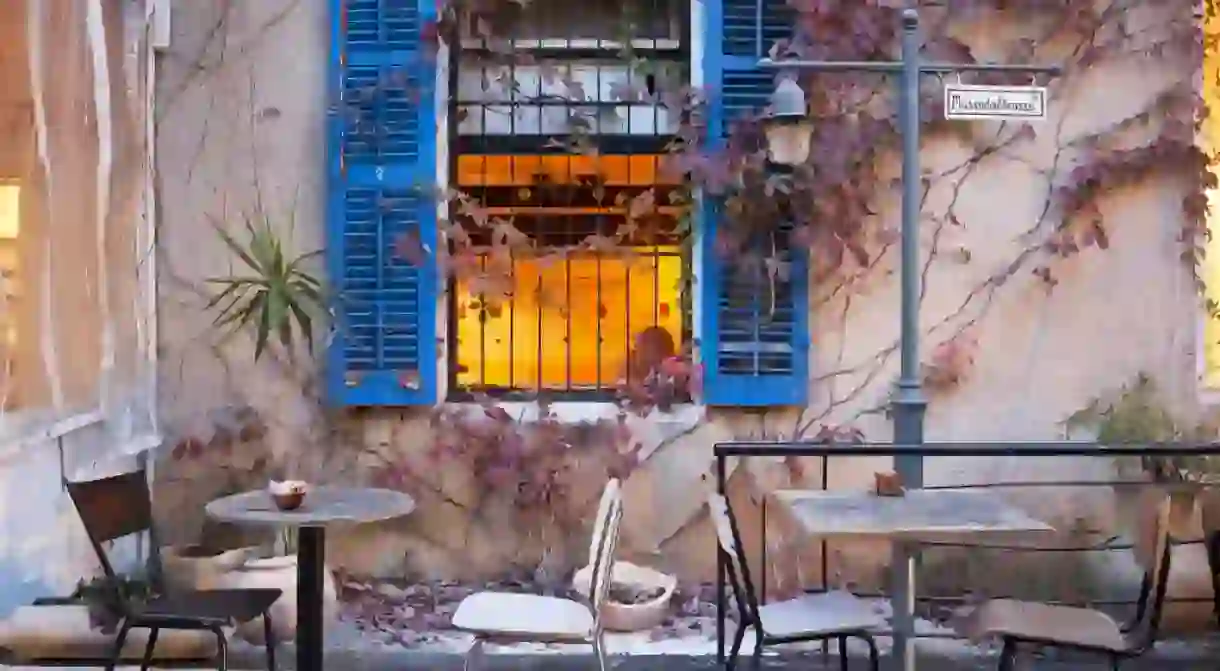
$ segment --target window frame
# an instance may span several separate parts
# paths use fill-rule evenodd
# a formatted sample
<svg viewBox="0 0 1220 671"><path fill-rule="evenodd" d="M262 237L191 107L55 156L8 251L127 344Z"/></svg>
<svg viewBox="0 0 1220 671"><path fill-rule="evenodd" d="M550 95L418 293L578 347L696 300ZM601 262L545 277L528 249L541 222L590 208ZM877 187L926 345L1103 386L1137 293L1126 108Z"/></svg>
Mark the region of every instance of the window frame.
<svg viewBox="0 0 1220 671"><path fill-rule="evenodd" d="M458 181L458 155L451 150L460 141L459 122L450 112L449 93L458 89L460 51L444 47L437 59L436 85L445 95L438 95L436 150L439 191L446 192ZM437 322L438 340L444 343L437 372L440 391L436 403L448 405L470 404L478 393L457 388L457 354L454 330L457 326L455 311L455 281L445 276L440 283L437 300ZM702 82L703 54L703 0L687 0L685 22L675 21L682 13L670 17L670 36L662 38L632 38L630 42L637 47L665 49L684 48L690 86L700 86ZM590 394L572 393L562 390L543 390L554 406L566 408L556 413L563 421L582 421L612 416L607 409L617 411L618 405L610 395L613 383L605 380L606 389ZM701 265L699 250L702 238L701 194L695 195L692 215L697 220L689 244L692 252L688 267L691 310L685 317L685 338L678 347L701 342L699 270ZM511 45L542 50L549 56L566 52L584 55L594 48L598 51L610 52L622 46L619 41L593 38L569 40L556 37L543 39L512 39ZM532 390L508 391L505 397L495 396L499 405L521 409L514 416L528 416L533 402L520 400L521 396L536 392ZM695 399L675 406L672 413L664 413L685 422L687 417L702 417L702 400ZM477 48L484 43L480 38L464 38L462 48ZM444 221L448 215L447 203L438 203L438 221Z"/></svg>
<svg viewBox="0 0 1220 671"><path fill-rule="evenodd" d="M703 368L703 387L695 404L705 406L793 408L808 402L811 343L808 276L793 281L787 317L764 323L757 321L757 298L745 307L720 304L735 289L722 261L713 256L714 208L697 187L694 219L690 314L695 364ZM408 264L421 270L418 306L414 306L414 340L402 339L419 352L414 361L382 352L398 327L410 327L385 299L362 287L371 308L358 315L376 336L374 363L350 369L342 304L338 310L340 320L330 346L326 385L332 405L350 407L432 407L454 403L449 399L449 334L451 293L437 266L439 259L435 249L441 222L447 220L448 200L440 197L434 204L413 206L426 259ZM764 107L770 90L767 76L755 67L756 58L722 50L729 30L741 35L746 13L728 3L752 0L689 0L689 82L695 88L728 86L726 72L745 73L751 78L744 103ZM329 0L332 8L329 92L342 91L352 82L345 69L352 44L360 44L362 61L422 54L423 32L416 33L415 42L407 42L406 31L423 28L436 17L436 0L381 0L378 16L395 16L395 23L372 28L364 12L356 43L344 18L344 0ZM421 126L434 125L435 135L422 130L416 137L420 149L410 174L425 177L442 194L452 187L450 131L455 125L447 100L457 74L449 47L442 42L422 81L433 80L427 106L413 108ZM358 238L369 230L348 228L344 199L349 195L343 138L348 126L333 109L328 113L327 144L328 217L327 242L329 275L340 288L355 280L348 275L349 263L366 261ZM357 225L375 224L375 255L384 256L397 217L408 217L406 206L374 211L359 202ZM784 0L766 0L762 30L768 36L790 32L791 24L772 13ZM719 105L713 91L709 122L712 144L720 143L728 105ZM376 292L392 291L379 278L398 272L398 263L377 271ZM352 167L366 172L389 155L374 145L371 162ZM721 319L730 324L727 338L722 339ZM396 369L400 360L414 364L414 368ZM717 363L724 357L731 361L721 370ZM744 95L735 82L733 96ZM435 225L422 226L435 216ZM733 109L743 109L740 98ZM598 404L616 408L611 401ZM731 14L733 26L724 24Z"/></svg>

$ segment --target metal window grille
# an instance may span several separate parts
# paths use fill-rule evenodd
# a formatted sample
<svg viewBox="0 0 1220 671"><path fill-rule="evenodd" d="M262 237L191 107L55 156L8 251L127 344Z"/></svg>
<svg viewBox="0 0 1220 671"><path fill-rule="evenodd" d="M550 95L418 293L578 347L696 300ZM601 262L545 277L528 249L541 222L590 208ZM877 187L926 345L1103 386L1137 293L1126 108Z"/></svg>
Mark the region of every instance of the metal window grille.
<svg viewBox="0 0 1220 671"><path fill-rule="evenodd" d="M511 293L500 298L482 295L461 278L451 282L449 315L450 389L454 397L489 394L506 399L542 391L573 399L610 397L621 383L640 378L638 345L681 351L690 338L690 317L683 288L687 265L678 224L682 210L674 198L683 184L666 178L661 162L678 129L680 110L669 110L662 102L666 87L685 87L689 60L689 14L685 0L600 0L578 3L549 0L517 7L505 2L497 13L483 17L497 43L469 37L450 63L450 183L493 218L505 218L528 237L535 250L528 258L510 258ZM463 221L482 265L500 262L491 255L491 230L475 221ZM626 202L651 189L658 207L629 227ZM596 250L586 244L591 235L618 239L615 250ZM585 150L572 147L578 137Z"/></svg>

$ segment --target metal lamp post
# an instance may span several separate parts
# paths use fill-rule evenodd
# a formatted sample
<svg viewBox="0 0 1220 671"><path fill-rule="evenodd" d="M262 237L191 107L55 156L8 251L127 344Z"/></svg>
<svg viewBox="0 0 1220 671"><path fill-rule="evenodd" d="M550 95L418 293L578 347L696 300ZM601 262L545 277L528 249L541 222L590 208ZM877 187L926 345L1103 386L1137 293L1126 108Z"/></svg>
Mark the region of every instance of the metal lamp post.
<svg viewBox="0 0 1220 671"><path fill-rule="evenodd" d="M895 468L906 488L921 488L923 481L923 459L917 449L923 444L926 403L919 375L919 333L920 260L919 225L921 194L919 88L921 74L939 75L966 72L1015 72L1058 75L1062 69L1052 66L988 64L921 63L918 12L912 8L902 11L901 61L822 61L761 59L758 68L792 71L898 73L898 109L902 149L900 289L900 372L891 402L894 444L911 449L912 454L901 454L895 458ZM786 78L780 81L772 97L772 112L767 121L768 152L774 162L780 157L799 163L808 158L812 125L801 125L792 118L798 104L804 115L805 97L796 81ZM901 568L892 598L895 616L894 653L900 670L912 671L915 666L913 649L906 635L914 630L908 616L915 597L911 591L918 549L914 546L896 542L893 559L895 567Z"/></svg>

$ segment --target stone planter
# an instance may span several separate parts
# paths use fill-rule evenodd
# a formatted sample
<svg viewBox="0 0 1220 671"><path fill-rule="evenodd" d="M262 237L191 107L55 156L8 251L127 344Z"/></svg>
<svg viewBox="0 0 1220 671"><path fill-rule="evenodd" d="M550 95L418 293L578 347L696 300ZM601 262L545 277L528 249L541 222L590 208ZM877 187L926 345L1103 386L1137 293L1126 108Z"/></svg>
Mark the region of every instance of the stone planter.
<svg viewBox="0 0 1220 671"><path fill-rule="evenodd" d="M608 598L602 614L602 623L607 630L624 632L645 630L658 626L668 617L670 604L677 587L676 577L655 570L626 562L619 561L614 563L611 582L612 592L615 585L621 585L633 590L648 591L661 590L657 596L638 603L621 603ZM573 588L584 594L589 594L592 567L586 566L578 571L573 578Z"/></svg>
<svg viewBox="0 0 1220 671"><path fill-rule="evenodd" d="M1168 488L1170 501L1169 530L1173 538L1181 540L1198 538L1201 532L1202 524L1199 500L1202 489L1191 485L1175 485Z"/></svg>
<svg viewBox="0 0 1220 671"><path fill-rule="evenodd" d="M271 616L276 639L281 642L291 640L295 635L297 623L297 558L292 556L249 560L236 569L223 574L216 587L231 589L254 588L277 588L284 592L271 608ZM337 614L337 595L335 581L328 569L324 574L323 589L323 613L326 620L334 620ZM250 643L260 645L264 642L264 629L261 617L238 626L237 632L240 637Z"/></svg>
<svg viewBox="0 0 1220 671"><path fill-rule="evenodd" d="M276 638L281 641L291 640L295 635L297 620L297 558L293 556L262 558L253 558L258 548L243 548L210 555L194 547L170 547L162 549L162 562L167 584L172 587L191 590L259 588L278 588L283 593L271 608L271 616ZM323 604L325 617L332 619L337 615L337 594L335 582L330 572L324 572ZM264 640L262 617L238 626L237 633L241 638L251 643L261 645Z"/></svg>
<svg viewBox="0 0 1220 671"><path fill-rule="evenodd" d="M215 589L222 575L240 567L259 550L255 547L244 547L221 552L212 552L194 544L186 546L165 546L160 551L161 564L166 584L170 589L191 590L202 590Z"/></svg>

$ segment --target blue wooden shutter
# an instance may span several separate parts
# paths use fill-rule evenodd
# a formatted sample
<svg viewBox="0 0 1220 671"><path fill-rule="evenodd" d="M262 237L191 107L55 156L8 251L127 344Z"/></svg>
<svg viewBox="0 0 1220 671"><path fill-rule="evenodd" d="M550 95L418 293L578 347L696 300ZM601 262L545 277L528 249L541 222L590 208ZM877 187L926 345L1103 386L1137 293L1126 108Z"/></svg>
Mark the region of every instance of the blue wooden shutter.
<svg viewBox="0 0 1220 671"><path fill-rule="evenodd" d="M714 198L704 199L700 244L701 266L701 319L700 352L704 370L704 400L708 405L759 406L803 405L808 394L809 320L809 288L807 254L789 249L780 251L792 262L791 280L774 282L774 298L771 283L754 281L734 273L714 247L721 209ZM713 147L722 146L731 120L745 113L758 113L766 107L775 82L774 73L757 70L756 63L775 41L792 35L794 15L786 0L704 0L703 76L711 90L708 114L708 141ZM791 222L776 222L787 229Z"/></svg>
<svg viewBox="0 0 1220 671"><path fill-rule="evenodd" d="M435 62L421 38L425 24L436 17L436 0L332 0L331 108L328 115L328 269L337 295L335 332L328 359L328 390L331 401L339 405L392 406L434 404L437 399L437 225L433 186L436 180ZM408 260L396 251L405 235L418 240L425 257Z"/></svg>

